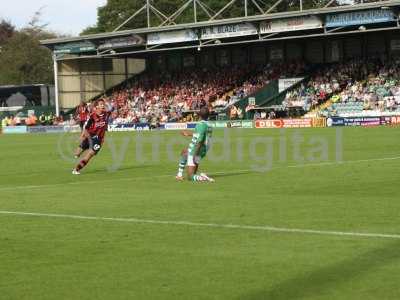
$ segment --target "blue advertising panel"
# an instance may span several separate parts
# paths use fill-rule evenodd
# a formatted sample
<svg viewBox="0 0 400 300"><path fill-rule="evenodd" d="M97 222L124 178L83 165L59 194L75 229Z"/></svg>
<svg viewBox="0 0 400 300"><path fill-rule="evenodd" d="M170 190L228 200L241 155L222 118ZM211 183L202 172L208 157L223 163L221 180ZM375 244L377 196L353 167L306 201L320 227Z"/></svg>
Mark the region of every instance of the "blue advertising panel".
<svg viewBox="0 0 400 300"><path fill-rule="evenodd" d="M3 128L3 133L6 134L17 134L26 133L27 131L27 127L25 126L8 126Z"/></svg>
<svg viewBox="0 0 400 300"><path fill-rule="evenodd" d="M346 118L340 117L333 117L327 119L327 125L328 127L337 126L377 126L383 124L383 121L381 117L344 117Z"/></svg>
<svg viewBox="0 0 400 300"><path fill-rule="evenodd" d="M356 117L354 118L344 118L345 126L376 126L381 125L381 118L379 117Z"/></svg>
<svg viewBox="0 0 400 300"><path fill-rule="evenodd" d="M64 132L64 126L34 126L32 127L28 127L27 130L30 133L60 133Z"/></svg>
<svg viewBox="0 0 400 300"><path fill-rule="evenodd" d="M337 126L344 126L345 124L344 118L336 117L331 117L333 118L328 118L327 121L327 125L328 127Z"/></svg>
<svg viewBox="0 0 400 300"><path fill-rule="evenodd" d="M369 24L386 22L395 21L396 19L394 14L391 10L387 10L377 9L378 10L373 10L352 12L336 14L327 15L326 20L326 24L325 22L326 27L339 27L357 25Z"/></svg>
<svg viewBox="0 0 400 300"><path fill-rule="evenodd" d="M196 128L197 123L188 123L187 125L187 129L192 129Z"/></svg>

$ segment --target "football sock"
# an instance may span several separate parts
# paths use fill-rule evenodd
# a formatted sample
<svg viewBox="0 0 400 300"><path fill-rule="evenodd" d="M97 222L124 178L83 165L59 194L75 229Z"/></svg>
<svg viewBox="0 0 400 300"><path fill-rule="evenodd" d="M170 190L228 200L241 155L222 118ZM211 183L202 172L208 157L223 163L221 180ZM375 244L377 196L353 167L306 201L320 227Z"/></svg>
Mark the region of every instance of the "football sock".
<svg viewBox="0 0 400 300"><path fill-rule="evenodd" d="M183 175L184 169L186 165L187 161L187 157L186 155L182 155L180 158L179 163L179 167L177 176L182 177Z"/></svg>
<svg viewBox="0 0 400 300"><path fill-rule="evenodd" d="M85 160L81 160L79 164L77 165L76 170L76 171L80 171L82 169L86 166L88 162Z"/></svg>
<svg viewBox="0 0 400 300"><path fill-rule="evenodd" d="M203 181L207 181L207 178L204 177L200 175L193 175L192 177L192 181L197 182Z"/></svg>

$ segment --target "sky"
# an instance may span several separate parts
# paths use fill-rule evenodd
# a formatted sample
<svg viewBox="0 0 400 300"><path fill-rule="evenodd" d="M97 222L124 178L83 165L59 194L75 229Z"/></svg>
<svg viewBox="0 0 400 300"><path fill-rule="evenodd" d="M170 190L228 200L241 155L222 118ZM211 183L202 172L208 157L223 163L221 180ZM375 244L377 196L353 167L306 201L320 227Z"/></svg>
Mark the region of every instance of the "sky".
<svg viewBox="0 0 400 300"><path fill-rule="evenodd" d="M9 21L18 28L20 28L27 24L31 19L35 12L42 8L42 23L49 23L47 29L63 34L66 34L76 36L85 28L96 23L97 17L97 7L104 5L108 0L10 0L0 0L0 18Z"/></svg>

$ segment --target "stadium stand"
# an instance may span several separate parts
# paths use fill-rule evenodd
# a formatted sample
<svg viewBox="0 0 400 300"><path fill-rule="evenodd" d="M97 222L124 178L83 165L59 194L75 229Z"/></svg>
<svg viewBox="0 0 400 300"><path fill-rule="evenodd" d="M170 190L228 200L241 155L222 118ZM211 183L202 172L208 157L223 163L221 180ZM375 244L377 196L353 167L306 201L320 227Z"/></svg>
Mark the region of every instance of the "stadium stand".
<svg viewBox="0 0 400 300"><path fill-rule="evenodd" d="M269 63L261 66L249 65L200 70L192 69L174 73L144 73L129 80L123 85L118 87L101 98L116 107L116 111L112 114L111 123L115 124L134 123L159 123L189 121L195 121L194 112L206 104L214 110L232 108L230 118L243 118L243 113L234 106L235 102L255 93L276 79L309 75L308 80L303 81L298 87L288 89L281 105L285 110L295 107L301 107L307 117L322 116L327 117L338 116L342 117L361 116L373 116L400 112L400 61L380 58L370 58L365 60L361 59L351 59L344 62L318 65L307 64L302 61L294 61L286 63ZM67 117L65 121L60 119L48 120L45 124L72 124ZM15 120L9 118L3 124L15 124ZM267 118L273 118L277 115L269 110ZM39 118L30 125L40 125Z"/></svg>
<svg viewBox="0 0 400 300"><path fill-rule="evenodd" d="M333 90L329 85L327 93L332 91L329 104L319 110L319 114L325 116L339 116L343 117L350 116L367 116L400 111L400 66L399 61L384 61L377 59L373 59L365 62L357 61L348 62L347 66L343 66L336 69L339 75L331 82L337 83L333 86ZM314 93L308 93L306 96L312 97ZM344 67L346 72L338 71Z"/></svg>
<svg viewBox="0 0 400 300"><path fill-rule="evenodd" d="M238 67L234 67L196 71L190 70L174 74L168 73L158 75L150 74L141 75L128 83L122 88L114 91L108 96L102 97L118 109L112 116L111 122L115 124L133 122L171 122L192 120L193 116L189 115L184 116L184 112L189 112L197 110L202 106L207 105L213 108L225 108L231 104L231 99L241 99L256 92L273 80L284 77L300 76L307 70L304 62L294 61L289 63L271 64L260 66L249 65Z"/></svg>
<svg viewBox="0 0 400 300"><path fill-rule="evenodd" d="M367 75L366 66L366 62L360 59L356 59L341 63L329 64L321 67L312 75L310 80L307 83L303 84L298 88L288 92L283 103L285 107L300 106L304 108L304 111L309 111L314 108L323 103L335 94L339 92L354 80L361 79ZM368 67L371 64L367 64Z"/></svg>

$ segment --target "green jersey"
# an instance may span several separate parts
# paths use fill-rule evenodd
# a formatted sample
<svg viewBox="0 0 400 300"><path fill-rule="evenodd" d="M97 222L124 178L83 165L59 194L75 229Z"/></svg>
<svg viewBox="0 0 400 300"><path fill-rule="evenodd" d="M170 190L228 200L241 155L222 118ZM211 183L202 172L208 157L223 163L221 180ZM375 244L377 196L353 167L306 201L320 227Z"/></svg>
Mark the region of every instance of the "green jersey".
<svg viewBox="0 0 400 300"><path fill-rule="evenodd" d="M206 121L201 121L201 122L197 124L193 134L192 140L188 148L189 155L199 155L203 159L206 155L210 145L212 133L212 127L209 126ZM200 143L201 143L201 145L198 153L195 153L197 148Z"/></svg>

